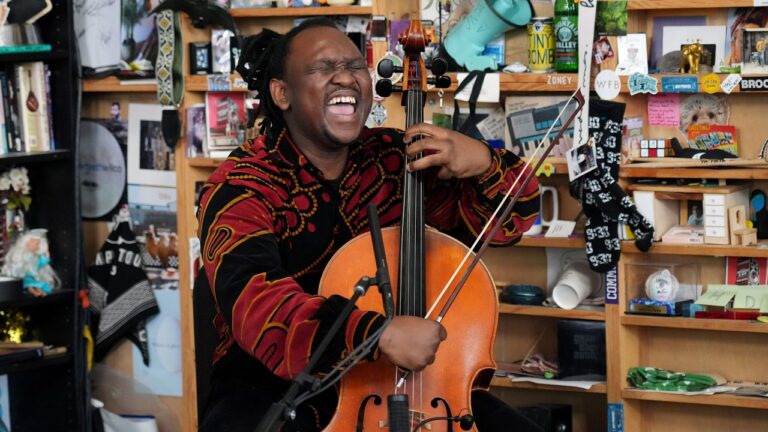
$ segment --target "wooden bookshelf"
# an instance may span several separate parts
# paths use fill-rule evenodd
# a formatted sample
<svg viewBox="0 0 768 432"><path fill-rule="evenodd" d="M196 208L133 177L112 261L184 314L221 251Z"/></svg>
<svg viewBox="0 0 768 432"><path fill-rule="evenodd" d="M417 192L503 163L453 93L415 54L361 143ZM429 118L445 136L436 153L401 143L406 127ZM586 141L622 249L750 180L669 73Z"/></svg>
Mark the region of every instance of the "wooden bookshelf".
<svg viewBox="0 0 768 432"><path fill-rule="evenodd" d="M585 247L585 241L583 237L584 236L576 235L569 237L553 237L549 238L542 235L537 235L529 236L525 235L521 237L521 240L514 246L521 247L545 247L562 248L579 249Z"/></svg>
<svg viewBox="0 0 768 432"><path fill-rule="evenodd" d="M281 17L318 16L364 15L371 15L373 10L372 7L358 6L328 6L326 7L286 7L254 8L240 8L230 9L231 16L238 18L258 18Z"/></svg>
<svg viewBox="0 0 768 432"><path fill-rule="evenodd" d="M548 317L562 319L573 319L599 321L605 321L605 312L603 308L596 307L592 308L579 308L570 310L554 307L519 305L499 303L499 313L502 314Z"/></svg>
<svg viewBox="0 0 768 432"><path fill-rule="evenodd" d="M512 382L508 377L503 377L495 376L491 382L491 386L494 387L515 389L536 390L549 391L568 392L583 393L606 394L607 390L607 386L603 383L594 385L589 389L581 389L581 388L565 386L540 384L529 382Z"/></svg>
<svg viewBox="0 0 768 432"><path fill-rule="evenodd" d="M704 395L690 395L669 393L632 389L625 389L621 391L621 396L626 399L663 402L718 406L757 409L768 409L768 398L752 397L726 394Z"/></svg>
<svg viewBox="0 0 768 432"><path fill-rule="evenodd" d="M751 321L739 320L706 319L696 318L670 317L661 317L641 315L623 315L620 320L622 325L645 327L654 327L676 329L728 332L757 333L768 334L768 324Z"/></svg>
<svg viewBox="0 0 768 432"><path fill-rule="evenodd" d="M695 9L718 8L741 7L751 7L755 6L754 0L733 0L718 2L707 0L629 0L628 5L628 10L644 10L667 9Z"/></svg>
<svg viewBox="0 0 768 432"><path fill-rule="evenodd" d="M700 179L704 178L713 179L754 180L768 180L768 169L751 167L747 168L679 168L675 167L661 168L645 166L647 164L632 164L622 166L620 170L620 177L625 178L669 178L692 179Z"/></svg>
<svg viewBox="0 0 768 432"><path fill-rule="evenodd" d="M113 76L109 76L101 79L90 79L82 81L83 87L83 92L88 93L100 93L113 92L117 93L128 92L156 92L157 87L156 83L128 84Z"/></svg>
<svg viewBox="0 0 768 432"><path fill-rule="evenodd" d="M210 168L214 169L218 167L220 163L226 159L199 158L189 158L187 160L189 167L206 168Z"/></svg>
<svg viewBox="0 0 768 432"><path fill-rule="evenodd" d="M728 256L737 257L768 257L768 248L757 246L718 245L710 244L673 244L660 242L653 244L648 252L643 252L638 249L633 241L622 241L621 246L622 252L633 254L647 253L653 255L675 255L698 256L709 256L724 257Z"/></svg>

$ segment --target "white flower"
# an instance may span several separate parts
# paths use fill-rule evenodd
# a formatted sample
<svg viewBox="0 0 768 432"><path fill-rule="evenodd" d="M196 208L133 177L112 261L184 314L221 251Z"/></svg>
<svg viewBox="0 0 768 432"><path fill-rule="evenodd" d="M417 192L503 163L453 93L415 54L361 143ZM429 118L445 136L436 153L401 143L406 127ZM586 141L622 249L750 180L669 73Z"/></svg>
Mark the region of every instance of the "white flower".
<svg viewBox="0 0 768 432"><path fill-rule="evenodd" d="M31 189L29 185L28 184L24 184L26 185L23 185L21 191L23 195L29 195Z"/></svg>
<svg viewBox="0 0 768 432"><path fill-rule="evenodd" d="M27 171L23 166L19 168L14 168L10 170L9 175L12 183L17 184L23 184L24 182L28 182Z"/></svg>
<svg viewBox="0 0 768 432"><path fill-rule="evenodd" d="M6 191L10 189L11 185L10 179L6 173L4 173L0 178L0 191Z"/></svg>
<svg viewBox="0 0 768 432"><path fill-rule="evenodd" d="M14 191L18 192L22 190L22 188L25 186L24 181L18 178L15 179L11 178L11 187L12 185Z"/></svg>

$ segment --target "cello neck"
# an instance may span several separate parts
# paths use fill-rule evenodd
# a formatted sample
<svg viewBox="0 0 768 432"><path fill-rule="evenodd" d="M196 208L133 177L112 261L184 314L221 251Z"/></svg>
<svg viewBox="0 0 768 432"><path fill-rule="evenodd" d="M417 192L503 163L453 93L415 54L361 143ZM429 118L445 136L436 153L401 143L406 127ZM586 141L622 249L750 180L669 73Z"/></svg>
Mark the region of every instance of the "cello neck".
<svg viewBox="0 0 768 432"><path fill-rule="evenodd" d="M400 254L397 311L397 315L423 316L426 311L425 298L426 283L425 276L424 194L423 181L421 172L410 172L406 170L404 174L402 219L401 224ZM425 99L426 69L420 53L424 50L426 37L418 20L412 20L408 34L400 39L405 49L403 102L406 112L406 126L409 127L423 122L423 106Z"/></svg>

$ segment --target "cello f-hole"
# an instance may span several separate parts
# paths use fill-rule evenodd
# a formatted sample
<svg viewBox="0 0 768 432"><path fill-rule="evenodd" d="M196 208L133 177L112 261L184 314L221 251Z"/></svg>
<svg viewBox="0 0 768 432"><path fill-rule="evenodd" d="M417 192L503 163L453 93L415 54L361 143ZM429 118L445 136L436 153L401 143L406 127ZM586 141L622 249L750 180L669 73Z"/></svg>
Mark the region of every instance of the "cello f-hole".
<svg viewBox="0 0 768 432"><path fill-rule="evenodd" d="M383 402L380 396L375 394L371 394L364 398L359 406L357 419L356 432L363 432L364 419L365 415L365 410L367 405L370 400L372 400L374 405L379 405Z"/></svg>
<svg viewBox="0 0 768 432"><path fill-rule="evenodd" d="M453 418L450 406L448 402L444 399L440 397L434 397L431 402L431 406L434 408L438 408L441 403L445 408L446 425L447 427L446 432L453 432L453 422L451 419Z"/></svg>

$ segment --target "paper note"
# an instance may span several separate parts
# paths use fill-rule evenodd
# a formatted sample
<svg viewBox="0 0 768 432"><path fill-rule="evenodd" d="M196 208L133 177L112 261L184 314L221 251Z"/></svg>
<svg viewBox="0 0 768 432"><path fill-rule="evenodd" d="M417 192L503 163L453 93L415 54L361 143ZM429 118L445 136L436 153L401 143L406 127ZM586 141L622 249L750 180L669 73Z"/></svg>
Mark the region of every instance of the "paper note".
<svg viewBox="0 0 768 432"><path fill-rule="evenodd" d="M760 312L768 312L768 286L764 285L754 285L750 286L739 286L736 293L733 308L756 309L760 308Z"/></svg>
<svg viewBox="0 0 768 432"><path fill-rule="evenodd" d="M500 108L499 108L477 124L477 128L486 140L496 140L503 139L505 124L504 111Z"/></svg>
<svg viewBox="0 0 768 432"><path fill-rule="evenodd" d="M696 304L711 306L725 307L736 294L739 287L731 285L708 285L707 291L701 295L695 303Z"/></svg>
<svg viewBox="0 0 768 432"><path fill-rule="evenodd" d="M500 90L500 81L498 73L489 73L485 75L482 87L478 96L477 102L482 102L495 103L499 102ZM462 101L468 101L473 87L475 83L469 83L463 90L455 95L455 99ZM468 73L458 73L457 78L459 84L467 77Z"/></svg>
<svg viewBox="0 0 768 432"><path fill-rule="evenodd" d="M674 94L665 94L649 95L647 107L650 126L669 126L678 127L680 118L679 110L680 104L680 95Z"/></svg>

